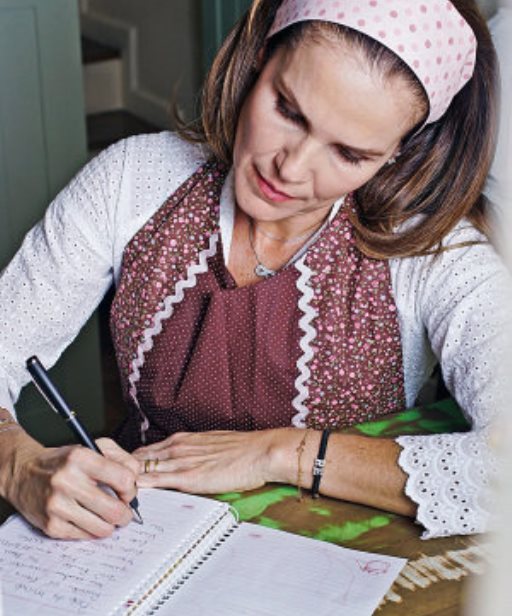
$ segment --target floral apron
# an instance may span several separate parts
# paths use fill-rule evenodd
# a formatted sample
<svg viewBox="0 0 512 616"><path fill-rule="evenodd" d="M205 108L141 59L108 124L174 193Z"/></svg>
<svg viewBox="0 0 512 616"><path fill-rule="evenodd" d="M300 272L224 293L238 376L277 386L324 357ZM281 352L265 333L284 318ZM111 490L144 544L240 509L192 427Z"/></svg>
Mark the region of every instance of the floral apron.
<svg viewBox="0 0 512 616"><path fill-rule="evenodd" d="M123 389L129 412L116 437L127 450L162 439L175 431L250 430L287 426L323 428L340 428L405 408L401 340L388 263L366 257L357 249L346 209L353 206L350 197L303 257L271 278L249 286L237 287L224 262L219 226L220 196L226 174L224 166L208 161L186 180L130 241L124 251L120 280L111 310L111 326Z"/></svg>

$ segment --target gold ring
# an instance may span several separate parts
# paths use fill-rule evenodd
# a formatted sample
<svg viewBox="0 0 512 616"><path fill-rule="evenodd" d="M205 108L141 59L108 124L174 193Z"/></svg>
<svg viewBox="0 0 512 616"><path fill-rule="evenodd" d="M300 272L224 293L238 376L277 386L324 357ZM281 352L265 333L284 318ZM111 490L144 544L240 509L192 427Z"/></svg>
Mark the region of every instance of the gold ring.
<svg viewBox="0 0 512 616"><path fill-rule="evenodd" d="M144 473L148 473L150 472L151 460L149 459L145 459L144 462Z"/></svg>

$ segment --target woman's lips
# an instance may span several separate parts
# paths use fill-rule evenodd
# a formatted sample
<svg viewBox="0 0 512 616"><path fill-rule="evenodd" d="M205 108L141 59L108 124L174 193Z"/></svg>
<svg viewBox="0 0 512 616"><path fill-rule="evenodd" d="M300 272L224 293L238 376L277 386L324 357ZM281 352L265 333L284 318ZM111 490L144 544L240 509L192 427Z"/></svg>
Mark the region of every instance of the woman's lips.
<svg viewBox="0 0 512 616"><path fill-rule="evenodd" d="M256 177L259 189L265 198L273 202L277 203L281 203L292 200L294 197L287 194L278 190L269 182L256 170Z"/></svg>

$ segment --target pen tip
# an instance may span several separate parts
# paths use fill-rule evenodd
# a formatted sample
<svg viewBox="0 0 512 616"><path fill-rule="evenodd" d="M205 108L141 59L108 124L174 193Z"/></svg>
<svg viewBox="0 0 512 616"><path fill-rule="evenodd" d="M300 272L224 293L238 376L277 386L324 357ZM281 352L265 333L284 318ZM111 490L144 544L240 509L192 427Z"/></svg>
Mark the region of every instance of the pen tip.
<svg viewBox="0 0 512 616"><path fill-rule="evenodd" d="M138 510L134 508L132 510L133 514L133 518L137 523L142 525L143 524L143 520Z"/></svg>

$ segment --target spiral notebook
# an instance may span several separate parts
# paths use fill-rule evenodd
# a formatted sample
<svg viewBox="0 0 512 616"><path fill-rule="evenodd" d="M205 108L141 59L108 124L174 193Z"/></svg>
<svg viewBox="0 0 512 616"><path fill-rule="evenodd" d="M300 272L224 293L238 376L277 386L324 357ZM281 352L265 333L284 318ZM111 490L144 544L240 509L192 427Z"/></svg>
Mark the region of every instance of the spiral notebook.
<svg viewBox="0 0 512 616"><path fill-rule="evenodd" d="M239 523L229 505L211 499L162 490L143 490L138 494L144 525L133 524L117 530L111 538L86 542L50 540L15 514L0 529L0 615L9 616L108 615L112 616L186 614L190 616L261 616L349 614L355 616L370 616L406 562L402 559L355 551L320 541L248 523Z"/></svg>

